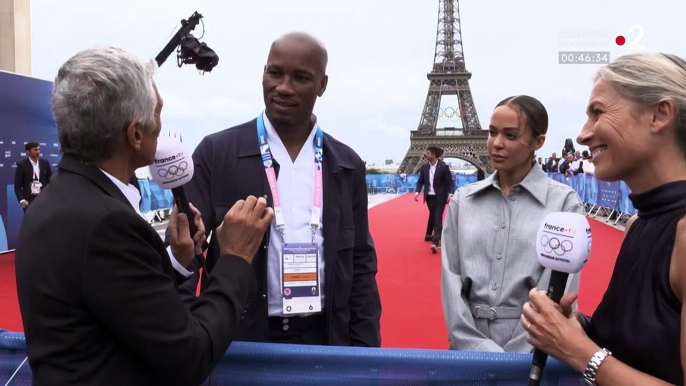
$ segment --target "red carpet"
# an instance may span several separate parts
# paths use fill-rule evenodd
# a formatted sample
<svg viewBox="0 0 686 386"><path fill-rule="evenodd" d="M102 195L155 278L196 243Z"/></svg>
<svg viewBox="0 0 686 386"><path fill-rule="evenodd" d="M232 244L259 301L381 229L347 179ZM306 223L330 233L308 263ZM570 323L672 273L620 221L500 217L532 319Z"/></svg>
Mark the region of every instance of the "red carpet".
<svg viewBox="0 0 686 386"><path fill-rule="evenodd" d="M377 250L379 271L377 278L381 294L383 311L381 323L383 347L400 348L446 349L448 345L440 295L440 255L430 253L430 243L423 241L428 211L424 203L414 201L412 195L408 194L388 202L377 205L370 210L370 226ZM591 313L600 301L609 281L622 238L622 232L597 221L590 221L594 238L593 250L588 265L584 268L581 281L580 308L584 313ZM23 331L16 295L14 272L14 253L0 255L0 330Z"/></svg>
<svg viewBox="0 0 686 386"><path fill-rule="evenodd" d="M14 252L0 254L0 329L11 331L23 331L16 291L14 263Z"/></svg>

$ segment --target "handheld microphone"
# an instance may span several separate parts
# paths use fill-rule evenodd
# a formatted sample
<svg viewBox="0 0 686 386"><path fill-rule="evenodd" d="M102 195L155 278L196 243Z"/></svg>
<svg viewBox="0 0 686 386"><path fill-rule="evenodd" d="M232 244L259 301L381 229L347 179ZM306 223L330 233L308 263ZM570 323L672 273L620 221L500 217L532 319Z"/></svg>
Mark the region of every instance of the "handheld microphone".
<svg viewBox="0 0 686 386"><path fill-rule="evenodd" d="M550 281L546 295L558 304L565 292L568 276L579 272L587 261L591 249L592 239L590 226L585 216L577 213L563 212L555 212L547 215L539 227L536 238L536 245L537 255L541 264L551 270ZM533 356L532 367L529 380L529 386L536 386L540 384L541 376L547 360L548 355L541 350L535 348Z"/></svg>
<svg viewBox="0 0 686 386"><path fill-rule="evenodd" d="M194 223L194 216L192 211L183 186L191 180L194 172L194 165L191 157L186 155L183 146L180 141L170 137L160 137L158 140L157 149L154 162L148 168L152 178L162 189L171 189L176 204L181 212L187 216L191 238L195 235L197 229ZM196 248L196 258L200 258L200 262L204 269L204 259L201 248Z"/></svg>

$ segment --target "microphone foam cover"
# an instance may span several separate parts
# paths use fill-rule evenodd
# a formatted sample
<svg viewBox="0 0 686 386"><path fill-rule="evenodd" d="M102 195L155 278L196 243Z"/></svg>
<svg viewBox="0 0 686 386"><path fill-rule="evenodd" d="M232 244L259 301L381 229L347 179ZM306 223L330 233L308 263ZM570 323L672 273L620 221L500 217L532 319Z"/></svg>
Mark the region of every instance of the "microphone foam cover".
<svg viewBox="0 0 686 386"><path fill-rule="evenodd" d="M591 230L586 216L577 213L567 212L554 212L547 215L539 227L536 238L536 245L537 255L541 264L545 267L555 271L570 273L578 273L587 261L590 253L592 240Z"/></svg>
<svg viewBox="0 0 686 386"><path fill-rule="evenodd" d="M181 142L171 137L160 137L158 140L157 149L154 162L148 167L152 178L164 189L172 189L183 185L191 180L194 170L194 166L191 156L187 155Z"/></svg>

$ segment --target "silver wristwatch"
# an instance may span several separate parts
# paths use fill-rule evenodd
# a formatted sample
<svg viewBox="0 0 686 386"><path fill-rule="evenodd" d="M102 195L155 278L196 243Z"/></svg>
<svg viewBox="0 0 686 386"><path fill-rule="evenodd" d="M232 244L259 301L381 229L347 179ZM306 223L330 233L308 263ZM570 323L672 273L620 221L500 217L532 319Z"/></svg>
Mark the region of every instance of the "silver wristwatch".
<svg viewBox="0 0 686 386"><path fill-rule="evenodd" d="M583 375L583 380L586 385L592 386L596 386L596 378L598 370L600 366L605 359L613 353L604 348L602 348L594 354L586 368Z"/></svg>

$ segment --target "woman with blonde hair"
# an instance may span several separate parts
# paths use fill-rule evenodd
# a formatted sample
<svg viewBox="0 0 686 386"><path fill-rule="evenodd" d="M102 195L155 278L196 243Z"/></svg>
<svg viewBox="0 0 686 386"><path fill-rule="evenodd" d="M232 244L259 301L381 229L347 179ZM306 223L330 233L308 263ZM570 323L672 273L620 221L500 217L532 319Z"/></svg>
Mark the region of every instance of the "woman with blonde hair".
<svg viewBox="0 0 686 386"><path fill-rule="evenodd" d="M529 342L552 356L568 363L582 374L587 384L633 386L685 384L683 367L686 360L686 336L680 332L686 321L682 306L686 293L686 61L676 55L655 53L640 53L620 57L597 73L587 108L588 119L577 139L578 143L589 147L593 155L596 179L607 181L624 180L632 191L630 198L638 213L631 221L617 259L611 281L598 308L590 318L572 311L569 306L576 298L576 294L564 295L559 307L538 291L532 291L525 306L521 323L529 334Z"/></svg>

